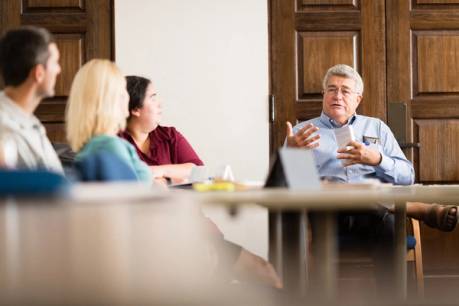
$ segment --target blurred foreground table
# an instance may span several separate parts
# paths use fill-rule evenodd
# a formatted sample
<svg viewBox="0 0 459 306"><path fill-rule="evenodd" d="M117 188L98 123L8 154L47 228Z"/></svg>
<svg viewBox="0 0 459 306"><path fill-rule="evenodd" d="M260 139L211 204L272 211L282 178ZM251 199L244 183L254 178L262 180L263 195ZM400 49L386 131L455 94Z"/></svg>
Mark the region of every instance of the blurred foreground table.
<svg viewBox="0 0 459 306"><path fill-rule="evenodd" d="M334 299L336 292L337 269L336 265L337 247L335 213L344 210L362 210L374 207L375 203L393 203L395 207L395 239L393 268L394 274L393 291L390 297L400 300L406 299L407 293L407 270L405 258L406 254L406 202L417 201L429 203L455 203L459 197L459 186L423 186L417 185L409 186L375 185L327 184L318 189L295 191L284 188L272 188L230 193L209 193L201 196L204 202L229 206L233 211L239 205L254 203L267 207L269 211L269 254L270 260L282 277L285 289L303 297L308 291L308 281L307 218L306 211L315 213L317 217L317 227L313 234L314 247L313 252L315 265L314 270L314 279L323 299L330 300Z"/></svg>
<svg viewBox="0 0 459 306"><path fill-rule="evenodd" d="M41 304L108 304L112 305L167 304L215 304L219 297L219 292L232 298L238 297L225 287L216 287L215 270L218 260L201 228L199 203L225 205L232 209L250 203L259 203L270 210L269 234L270 238L270 258L282 276L286 290L301 296L307 292L307 220L305 210L317 212L322 221L314 237L318 243L314 253L318 262L316 272L324 297L333 298L336 288L336 268L334 264L336 253L336 237L334 233L334 213L342 209L364 209L377 202L395 202L396 208L395 286L395 296L402 299L406 297L406 279L405 202L410 201L441 202L455 203L459 197L459 186L413 186L409 187L377 186L324 186L321 190L295 191L284 189L270 189L228 193L162 192L137 184L77 184L66 197L50 198L0 198L0 304ZM252 304L269 305L270 298L265 301Z"/></svg>
<svg viewBox="0 0 459 306"><path fill-rule="evenodd" d="M67 197L6 198L0 199L0 305L73 305L77 304L88 305L102 304L107 305L180 304L207 296L214 278L216 260L215 253L202 231L199 219L199 209L189 203L187 199L155 191L138 184L90 184L76 186Z"/></svg>

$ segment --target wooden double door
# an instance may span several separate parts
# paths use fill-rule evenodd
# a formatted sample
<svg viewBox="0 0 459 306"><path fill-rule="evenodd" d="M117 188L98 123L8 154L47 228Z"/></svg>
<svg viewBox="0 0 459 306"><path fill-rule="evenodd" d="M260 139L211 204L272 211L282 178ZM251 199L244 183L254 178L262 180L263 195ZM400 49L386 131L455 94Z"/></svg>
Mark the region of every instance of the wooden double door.
<svg viewBox="0 0 459 306"><path fill-rule="evenodd" d="M99 58L114 59L113 19L114 7L113 0L0 0L0 31L3 33L9 29L24 25L40 26L46 28L53 34L60 52L60 64L63 72L57 77L55 96L42 102L36 110L36 114L45 126L49 137L54 142L65 142L64 115L66 102L74 75L83 64L93 58Z"/></svg>
<svg viewBox="0 0 459 306"><path fill-rule="evenodd" d="M285 121L298 122L318 116L321 110L322 78L329 67L339 63L347 64L357 69L363 77L365 89L363 100L358 110L359 113L380 118L389 124L408 157L414 163L417 182L440 184L459 183L459 13L459 0L269 0L270 20L270 67L271 93L274 98L271 105L271 152L281 145L285 137ZM423 226L422 231L423 249L426 272L433 274L454 271L459 274L459 233L445 234Z"/></svg>

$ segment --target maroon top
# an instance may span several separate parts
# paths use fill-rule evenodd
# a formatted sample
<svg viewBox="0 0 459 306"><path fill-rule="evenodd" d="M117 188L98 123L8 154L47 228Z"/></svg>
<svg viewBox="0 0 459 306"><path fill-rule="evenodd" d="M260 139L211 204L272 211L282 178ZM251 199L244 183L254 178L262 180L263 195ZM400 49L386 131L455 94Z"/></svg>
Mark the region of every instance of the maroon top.
<svg viewBox="0 0 459 306"><path fill-rule="evenodd" d="M150 166L172 164L192 163L199 166L203 166L203 163L183 135L177 131L174 127L167 127L159 126L149 134L150 142L150 157L143 153L137 146L131 135L125 131L118 134L121 138L123 138L130 142L135 148L139 157ZM241 251L241 247L224 239L223 234L213 221L208 218L203 216L205 225L208 231L212 236L218 251L222 253L221 255L225 260L226 264L233 265L238 258Z"/></svg>
<svg viewBox="0 0 459 306"><path fill-rule="evenodd" d="M170 164L175 164L192 163L199 166L203 166L203 163L197 155L191 146L181 133L177 131L174 127L170 127L158 126L156 129L149 133L150 145L150 152L149 156L143 153L137 146L132 136L125 131L120 133L119 136L130 142L135 148L139 156L147 165L152 166Z"/></svg>

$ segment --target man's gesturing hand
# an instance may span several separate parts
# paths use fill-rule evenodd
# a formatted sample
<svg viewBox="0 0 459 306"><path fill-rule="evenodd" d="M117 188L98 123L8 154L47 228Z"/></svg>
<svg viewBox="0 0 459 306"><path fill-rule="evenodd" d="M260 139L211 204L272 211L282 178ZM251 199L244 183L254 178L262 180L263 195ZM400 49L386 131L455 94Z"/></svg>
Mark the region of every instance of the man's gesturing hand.
<svg viewBox="0 0 459 306"><path fill-rule="evenodd" d="M320 129L312 124L307 124L296 133L293 133L293 129L291 123L287 121L286 123L287 131L287 146L289 147L304 148L311 149L315 148L319 146L319 141L320 135L311 136L314 133Z"/></svg>

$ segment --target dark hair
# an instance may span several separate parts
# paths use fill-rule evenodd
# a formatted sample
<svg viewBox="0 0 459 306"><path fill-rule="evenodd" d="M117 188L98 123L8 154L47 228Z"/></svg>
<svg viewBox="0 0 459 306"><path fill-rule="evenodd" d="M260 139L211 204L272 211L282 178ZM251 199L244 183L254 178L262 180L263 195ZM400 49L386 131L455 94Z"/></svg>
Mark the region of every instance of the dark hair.
<svg viewBox="0 0 459 306"><path fill-rule="evenodd" d="M52 35L46 29L31 26L27 26L8 31L0 40L0 69L4 82L6 86L17 86L23 83L27 78L30 72L36 65L41 64L45 65L50 55L49 50L49 45L54 42Z"/></svg>
<svg viewBox="0 0 459 306"><path fill-rule="evenodd" d="M137 76L126 76L127 86L127 90L129 94L129 112L136 109L143 107L143 102L145 98L146 89L151 82L149 79L143 77Z"/></svg>

